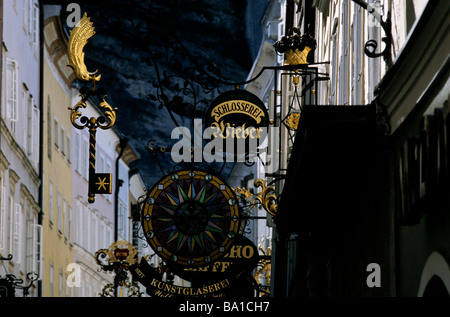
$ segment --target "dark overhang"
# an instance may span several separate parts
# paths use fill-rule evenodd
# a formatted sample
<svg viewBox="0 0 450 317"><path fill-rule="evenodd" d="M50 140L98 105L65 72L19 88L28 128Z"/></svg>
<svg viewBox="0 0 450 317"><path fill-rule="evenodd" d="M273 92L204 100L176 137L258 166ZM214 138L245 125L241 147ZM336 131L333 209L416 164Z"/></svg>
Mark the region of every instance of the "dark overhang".
<svg viewBox="0 0 450 317"><path fill-rule="evenodd" d="M283 191L280 197L279 209L276 221L279 234L288 236L292 233L308 232L317 228L325 228L346 220L357 208L358 200L362 198L369 185L375 164L376 156L381 138L377 132L375 106L371 105L364 106L304 106L299 123L299 128L289 162L287 174Z"/></svg>

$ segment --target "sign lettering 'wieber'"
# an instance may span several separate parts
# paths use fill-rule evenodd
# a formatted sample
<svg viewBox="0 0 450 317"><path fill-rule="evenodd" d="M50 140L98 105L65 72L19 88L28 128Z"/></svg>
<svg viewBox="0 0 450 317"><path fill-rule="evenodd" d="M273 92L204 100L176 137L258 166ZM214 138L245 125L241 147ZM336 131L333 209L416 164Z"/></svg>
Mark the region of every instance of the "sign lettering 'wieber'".
<svg viewBox="0 0 450 317"><path fill-rule="evenodd" d="M216 128L213 137L232 138L256 138L260 139L261 135L260 132L263 128L267 128L269 123L268 113L264 104L256 95L244 90L233 90L220 95L211 104L206 115L206 127ZM260 144L264 140L259 140Z"/></svg>

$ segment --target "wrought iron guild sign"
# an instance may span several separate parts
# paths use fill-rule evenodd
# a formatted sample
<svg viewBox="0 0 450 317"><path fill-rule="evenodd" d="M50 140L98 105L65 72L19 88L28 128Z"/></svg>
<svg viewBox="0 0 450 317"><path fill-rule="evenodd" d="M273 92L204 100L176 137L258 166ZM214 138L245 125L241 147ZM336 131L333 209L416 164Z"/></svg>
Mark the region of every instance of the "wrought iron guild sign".
<svg viewBox="0 0 450 317"><path fill-rule="evenodd" d="M131 266L135 265L137 261L137 251L132 244L124 240L120 240L112 243L108 249L101 249L97 251L94 257L96 261L101 267L101 269L107 272L114 272L115 274L113 283L109 283L105 285L100 294L101 297L114 297L117 290L120 286L120 297L123 297L123 289L127 289L128 297L140 297L142 293L139 288L138 284L132 280L128 273L131 269Z"/></svg>
<svg viewBox="0 0 450 317"><path fill-rule="evenodd" d="M206 126L214 129L213 138L222 138L224 141L224 149L227 154L227 161L231 155L240 161L243 161L256 155L256 149L264 140L267 135L267 129L269 125L269 118L267 110L264 103L255 95L245 90L240 90L236 89L222 94L212 101L206 114ZM233 144L231 150L228 144ZM231 139L232 143L226 140Z"/></svg>
<svg viewBox="0 0 450 317"><path fill-rule="evenodd" d="M91 88L90 90L85 87L80 90L80 94L81 100L72 108L68 107L71 110L70 119L74 127L81 130L88 128L90 136L89 145L89 178L88 203L95 203L95 194L111 194L112 190L112 173L95 173L96 151L96 133L98 128L105 130L110 128L115 124L117 108L112 108L105 100L106 95L103 89L96 90L96 82L100 81L101 75L96 75L98 71L92 72L88 71L84 61L84 54L83 49L87 42L95 33L93 25L85 12L83 17L71 32L68 45L69 66L73 69L78 80L86 82L91 82ZM90 98L96 96L100 101L99 107L104 111L104 116L94 117L89 118L82 115L81 110L87 107L87 102Z"/></svg>

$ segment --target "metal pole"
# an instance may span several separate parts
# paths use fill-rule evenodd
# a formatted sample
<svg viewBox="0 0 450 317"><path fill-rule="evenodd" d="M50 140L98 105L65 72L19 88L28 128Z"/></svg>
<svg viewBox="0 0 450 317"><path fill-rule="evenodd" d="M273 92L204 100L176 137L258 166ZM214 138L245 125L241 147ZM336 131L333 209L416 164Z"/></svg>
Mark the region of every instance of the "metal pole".
<svg viewBox="0 0 450 317"><path fill-rule="evenodd" d="M94 203L95 201L95 195L92 187L93 187L92 181L95 177L96 147L96 118L92 117L90 120L89 132L90 136L89 149L89 178L90 182L88 192L88 202L90 203Z"/></svg>

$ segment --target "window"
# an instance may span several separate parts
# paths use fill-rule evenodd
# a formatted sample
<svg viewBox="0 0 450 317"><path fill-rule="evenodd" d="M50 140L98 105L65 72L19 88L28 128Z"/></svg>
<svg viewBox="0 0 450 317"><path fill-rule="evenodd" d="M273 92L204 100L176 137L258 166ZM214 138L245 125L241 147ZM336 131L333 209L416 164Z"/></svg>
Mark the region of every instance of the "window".
<svg viewBox="0 0 450 317"><path fill-rule="evenodd" d="M61 270L59 270L59 297L62 297L63 295L63 274Z"/></svg>
<svg viewBox="0 0 450 317"><path fill-rule="evenodd" d="M362 98L362 59L363 55L362 30L362 10L360 6L354 3L354 10L352 26L352 43L351 41L353 58L352 59L353 64L352 67L352 79L351 83L352 97L352 105L358 105L363 103Z"/></svg>
<svg viewBox="0 0 450 317"><path fill-rule="evenodd" d="M62 224L61 228L64 233L64 235L67 239L67 224L66 220L67 214L67 203L65 199L63 197L63 209L62 220Z"/></svg>
<svg viewBox="0 0 450 317"><path fill-rule="evenodd" d="M18 92L17 81L17 62L11 59L6 59L6 94L5 92L6 98L6 118L9 122L9 126L11 130L11 132L15 133L16 123L18 119L18 100L17 96Z"/></svg>
<svg viewBox="0 0 450 317"><path fill-rule="evenodd" d="M51 161L52 154L51 147L52 142L51 137L52 132L51 129L52 120L51 119L51 103L50 98L48 95L47 108L47 143L48 157Z"/></svg>
<svg viewBox="0 0 450 317"><path fill-rule="evenodd" d="M366 103L371 103L374 97L374 91L377 84L378 84L381 77L380 75L381 67L380 63L382 58L367 58L367 84L368 86L366 92L366 99L367 97ZM369 18L367 24L367 38L373 40L377 43L381 42L380 38L381 36L381 29L378 24L373 20L374 18L370 18L371 15L369 13ZM377 1L369 1L372 5L377 6Z"/></svg>
<svg viewBox="0 0 450 317"><path fill-rule="evenodd" d="M16 255L15 260L16 264L21 262L21 240L22 236L21 232L22 224L21 226L22 216L22 207L21 205L16 203L14 206L14 209L12 209L13 214L11 218L12 219L11 223L12 229L12 238L11 243L12 241L11 250L11 254Z"/></svg>
<svg viewBox="0 0 450 317"><path fill-rule="evenodd" d="M100 243L100 248L105 248L107 247L106 242L106 236L105 238L106 233L105 229L105 225L102 220L100 226L100 238L99 245Z"/></svg>
<svg viewBox="0 0 450 317"><path fill-rule="evenodd" d="M60 146L62 155L65 156L66 152L65 147L65 130L63 126L61 124L61 131Z"/></svg>
<svg viewBox="0 0 450 317"><path fill-rule="evenodd" d="M70 289L74 290L73 289L73 287L68 287L66 284L66 291L65 296L68 297L70 296ZM66 282L68 278L68 274L66 272L65 277Z"/></svg>
<svg viewBox="0 0 450 317"><path fill-rule="evenodd" d="M82 153L81 160L80 165L81 163L81 175L85 178L87 179L88 177L88 172L89 158L88 154L89 150L89 145L87 140L83 140L82 149Z"/></svg>
<svg viewBox="0 0 450 317"><path fill-rule="evenodd" d="M341 25L341 36L339 64L338 77L338 88L339 86L338 103L339 105L343 105L348 104L348 75L349 71L348 64L348 55L349 33L349 11L348 0L342 0Z"/></svg>
<svg viewBox="0 0 450 317"><path fill-rule="evenodd" d="M25 131L24 132L24 147L29 158L32 154L32 138L33 132L32 134L33 116L33 99L24 85L23 101L24 105L24 112L26 115L26 125L24 124L23 126Z"/></svg>
<svg viewBox="0 0 450 317"><path fill-rule="evenodd" d="M338 49L337 40L337 33L338 19L337 16L334 20L331 40L333 44L332 47L332 54L331 63L330 67L331 67L330 86L329 105L334 105L336 101L335 99L336 95L336 89L337 77L336 79L337 71L337 65L338 67L337 58L337 47Z"/></svg>
<svg viewBox="0 0 450 317"><path fill-rule="evenodd" d="M57 119L55 117L54 120L54 143L56 148L59 149L59 124Z"/></svg>
<svg viewBox="0 0 450 317"><path fill-rule="evenodd" d="M80 135L81 134L77 133L75 135L75 145L74 143L75 149L74 154L75 166L75 170L80 173L81 173L80 168Z"/></svg>
<svg viewBox="0 0 450 317"><path fill-rule="evenodd" d="M4 236L6 229L5 231L6 205L6 189L4 185L4 181L3 177L0 176L0 251L3 251L4 247Z"/></svg>
<svg viewBox="0 0 450 317"><path fill-rule="evenodd" d="M40 120L40 112L38 108L33 103L32 112L32 141L31 139L32 145L31 143L32 149L31 159L35 164L36 167L39 160L39 142Z"/></svg>
<svg viewBox="0 0 450 317"><path fill-rule="evenodd" d="M88 209L87 208L83 208L83 213L84 215L82 220L83 222L82 233L83 241L82 245L85 249L89 251L90 236L89 234L90 230L89 226L90 222L90 213Z"/></svg>
<svg viewBox="0 0 450 317"><path fill-rule="evenodd" d="M23 24L25 32L27 33L29 37L30 43L34 44L38 44L38 31L39 31L38 27L39 11L38 4L33 0L24 0L24 19Z"/></svg>
<svg viewBox="0 0 450 317"><path fill-rule="evenodd" d="M26 262L26 272L33 272L38 274L40 279L42 276L41 267L42 259L42 226L36 223L36 218L32 218L27 220L27 238Z"/></svg>
<svg viewBox="0 0 450 317"><path fill-rule="evenodd" d="M58 229L61 234L62 231L62 206L61 195L59 191L57 191L57 221Z"/></svg>
<svg viewBox="0 0 450 317"><path fill-rule="evenodd" d="M23 110L25 117L26 124L23 124L23 147L27 155L32 162L37 166L39 158L39 119L39 110L36 106L34 102L33 96L29 93L28 89L24 83L23 88Z"/></svg>
<svg viewBox="0 0 450 317"><path fill-rule="evenodd" d="M25 124L21 124L22 128L22 132L23 140L22 145L24 150L27 155L31 154L28 150L28 143L29 145L28 138L29 140L28 132L31 132L29 128L31 116L30 115L31 113L28 108L28 96L29 94L27 86L24 83L22 89L22 108L19 108L19 114L23 115L24 123Z"/></svg>
<svg viewBox="0 0 450 317"><path fill-rule="evenodd" d="M67 153L67 158L69 165L71 162L71 140L69 136L70 135L67 135L66 140L66 146L67 150L66 155Z"/></svg>
<svg viewBox="0 0 450 317"><path fill-rule="evenodd" d="M50 223L53 223L53 184L52 180L49 180L49 219Z"/></svg>
<svg viewBox="0 0 450 317"><path fill-rule="evenodd" d="M106 166L106 171L104 172L109 172L110 173L112 169L111 166L110 162L107 161Z"/></svg>
<svg viewBox="0 0 450 317"><path fill-rule="evenodd" d="M100 156L100 159L98 167L98 172L102 173L105 172L105 160L103 156Z"/></svg>
<svg viewBox="0 0 450 317"><path fill-rule="evenodd" d="M33 2L32 7L31 27L31 35L30 33L31 39L33 44L38 44L39 20L39 11L38 4Z"/></svg>
<svg viewBox="0 0 450 317"><path fill-rule="evenodd" d="M54 273L53 264L54 263L50 262L49 269L49 275L50 293L50 297L54 297Z"/></svg>
<svg viewBox="0 0 450 317"><path fill-rule="evenodd" d="M72 208L69 204L68 206L68 212L67 216L68 228L68 234L67 232L69 242L72 243Z"/></svg>
<svg viewBox="0 0 450 317"><path fill-rule="evenodd" d="M24 0L24 13L23 17L24 17L23 21L23 25L24 31L28 34L30 18L30 6L31 0Z"/></svg>
<svg viewBox="0 0 450 317"><path fill-rule="evenodd" d="M127 231L128 217L128 212L127 207L119 198L118 222L118 226L117 224L118 230L118 235L122 238L126 240L128 239Z"/></svg>
<svg viewBox="0 0 450 317"><path fill-rule="evenodd" d="M106 244L107 246L111 244L113 240L113 235L111 227L108 226L106 232L106 237L107 241Z"/></svg>
<svg viewBox="0 0 450 317"><path fill-rule="evenodd" d="M91 227L92 233L92 251L95 252L99 249L98 244L98 218L94 215L93 214L92 225L92 229Z"/></svg>
<svg viewBox="0 0 450 317"><path fill-rule="evenodd" d="M76 239L76 243L80 245L82 245L82 226L83 222L82 206L80 202L78 200L76 203Z"/></svg>

